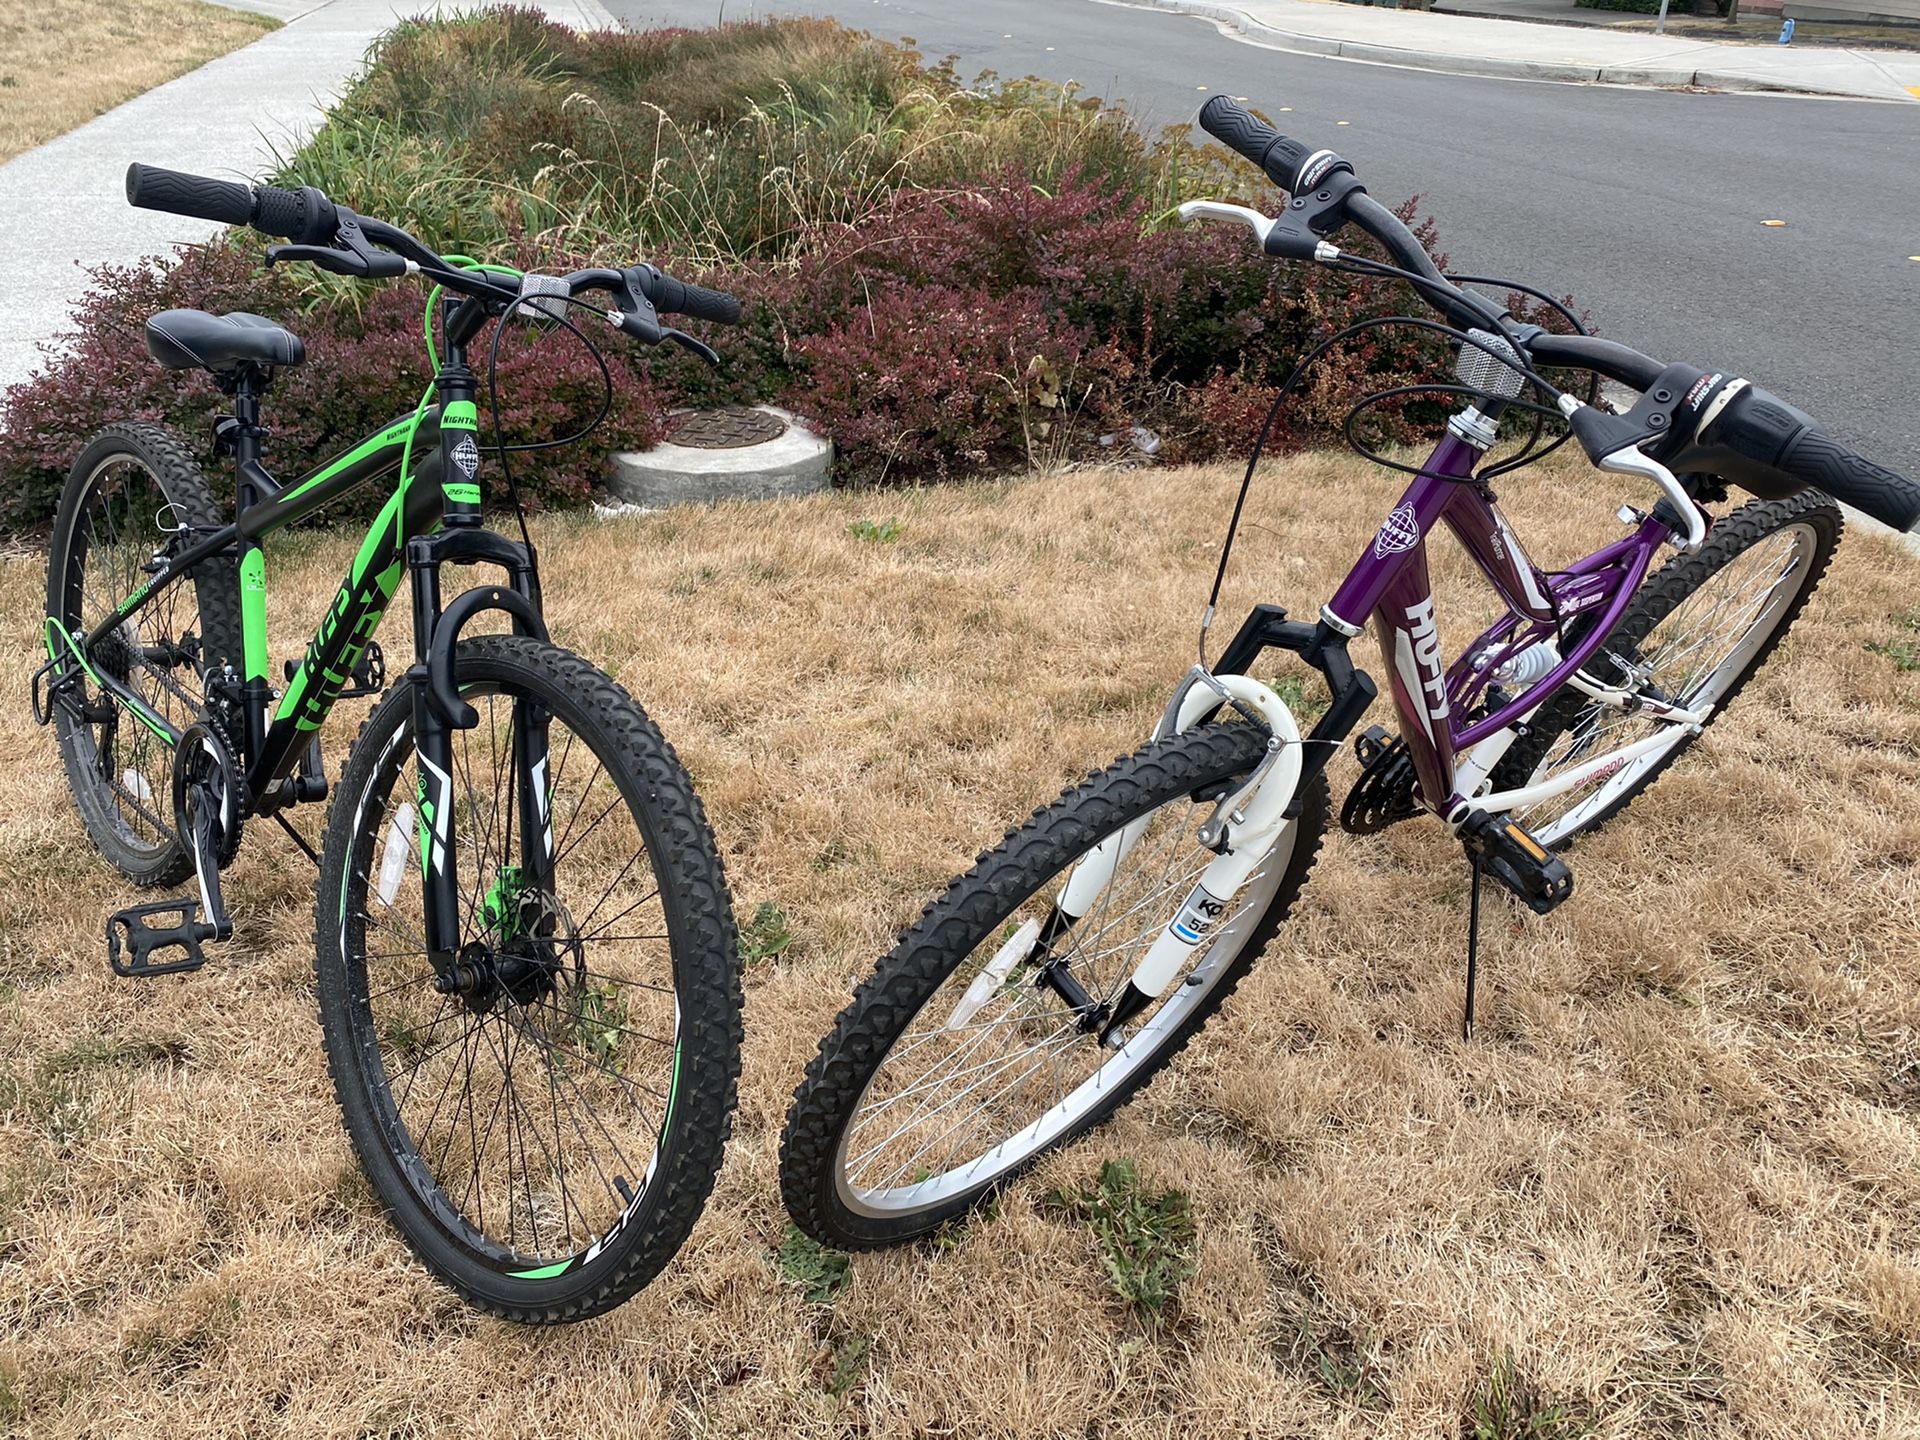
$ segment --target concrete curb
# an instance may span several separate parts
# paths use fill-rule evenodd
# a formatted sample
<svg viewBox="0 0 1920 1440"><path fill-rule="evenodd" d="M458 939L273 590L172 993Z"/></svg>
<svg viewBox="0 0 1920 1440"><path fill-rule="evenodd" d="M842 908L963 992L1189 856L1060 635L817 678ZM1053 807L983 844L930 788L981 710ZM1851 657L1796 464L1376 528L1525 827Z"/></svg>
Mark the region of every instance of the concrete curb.
<svg viewBox="0 0 1920 1440"><path fill-rule="evenodd" d="M1822 95L1854 99L1865 98L1859 92L1804 85L1789 85L1759 77L1700 70L1626 66L1606 66L1518 59L1496 56L1466 56L1337 39L1275 28L1220 0L1138 0L1152 8L1209 19L1245 36L1297 53L1359 60L1450 74L1588 84L1610 84L1682 89L1697 88L1754 93Z"/></svg>

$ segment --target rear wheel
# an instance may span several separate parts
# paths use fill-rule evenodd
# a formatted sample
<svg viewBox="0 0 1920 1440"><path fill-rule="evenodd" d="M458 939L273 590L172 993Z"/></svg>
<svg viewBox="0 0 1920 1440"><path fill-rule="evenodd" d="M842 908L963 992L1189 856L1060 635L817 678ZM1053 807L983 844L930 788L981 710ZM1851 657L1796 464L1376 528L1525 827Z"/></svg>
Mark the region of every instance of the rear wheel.
<svg viewBox="0 0 1920 1440"><path fill-rule="evenodd" d="M873 1248L912 1240L977 1204L1043 1154L1099 1125L1170 1061L1231 993L1284 921L1317 853L1329 810L1324 775L1313 778L1300 798L1301 810L1184 971L1105 1048L1038 973L1027 953L1072 868L1105 838L1133 825L1139 837L1075 926L1047 950L1096 1001L1114 998L1214 857L1194 834L1220 795L1266 754L1266 732L1236 724L1213 725L1149 745L1069 792L953 882L860 987L807 1070L789 1115L781 1152L782 1193L795 1222L817 1240L845 1249Z"/></svg>
<svg viewBox="0 0 1920 1440"><path fill-rule="evenodd" d="M92 675L79 668L52 709L55 732L78 811L97 849L122 873L141 886L174 885L192 873L191 857L173 833L170 797L173 748L168 738L148 728L97 682L105 676L133 690L178 731L202 717L208 675L240 660L240 621L235 563L229 555L207 561L107 632L87 656ZM57 513L49 561L46 640L56 657L67 658L66 635L77 641L115 616L194 530L208 532L223 523L222 510L184 443L160 426L131 423L108 426L88 444L71 470Z"/></svg>
<svg viewBox="0 0 1920 1440"><path fill-rule="evenodd" d="M1711 704L1709 723L1718 718L1782 641L1824 575L1844 526L1838 506L1822 493L1808 491L1784 500L1749 503L1719 522L1701 551L1672 560L1638 592L1615 631L1585 668L1591 676L1622 688L1652 690L1685 709ZM1654 734L1665 722L1598 704L1568 687L1541 707L1527 735L1513 745L1492 777L1494 790L1518 789ZM1595 787L1571 791L1513 813L1542 843L1559 848L1608 822L1654 782L1698 737L1687 737L1671 748L1628 763Z"/></svg>
<svg viewBox="0 0 1920 1440"><path fill-rule="evenodd" d="M420 855L429 813L417 787L410 686L396 686L376 705L348 757L329 814L317 913L317 982L326 1052L346 1126L364 1168L402 1234L432 1271L486 1310L528 1323L573 1320L603 1312L643 1287L674 1255L705 1206L731 1125L741 1046L738 942L721 865L702 808L672 750L635 703L607 676L574 655L531 639L488 635L461 644L455 680L480 717L476 728L452 732L452 805L444 841L460 895L462 988L441 984L425 950ZM549 839L530 839L516 816L542 791ZM530 845L553 857L550 876L535 882ZM526 748L529 733L544 733L544 765Z"/></svg>

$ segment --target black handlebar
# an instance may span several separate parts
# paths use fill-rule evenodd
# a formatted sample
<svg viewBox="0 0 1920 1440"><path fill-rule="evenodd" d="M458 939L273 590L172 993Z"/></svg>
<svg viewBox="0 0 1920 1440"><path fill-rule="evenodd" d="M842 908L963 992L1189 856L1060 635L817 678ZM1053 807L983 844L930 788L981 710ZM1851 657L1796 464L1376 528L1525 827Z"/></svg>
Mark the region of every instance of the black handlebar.
<svg viewBox="0 0 1920 1440"><path fill-rule="evenodd" d="M478 272L460 272L400 228L339 208L314 186L297 190L241 184L134 163L126 173L126 195L133 206L236 225L251 225L262 233L295 241L292 247L269 247L267 261L299 261L358 278L384 278L404 273L404 260L410 260L443 284L485 299L501 300L505 285ZM732 295L680 281L644 263L625 270L587 270L568 278L573 292L601 287L623 298L623 309L644 297L658 313L687 315L724 324L738 324L742 304ZM623 324L622 328L656 342L660 335Z"/></svg>
<svg viewBox="0 0 1920 1440"><path fill-rule="evenodd" d="M1253 163L1295 199L1267 237L1268 252L1303 259L1315 253L1312 241L1349 220L1381 243L1424 297L1455 326L1486 328L1510 335L1538 365L1572 367L1594 372L1646 393L1674 369L1627 346L1594 337L1555 335L1533 326L1516 326L1504 309L1448 281L1401 219L1365 193L1348 162L1330 150L1315 151L1280 133L1225 95L1214 95L1200 108L1199 124L1208 133ZM1656 448L1675 469L1716 475L1764 495L1815 487L1887 524L1904 530L1920 524L1920 486L1839 444L1810 416L1750 384L1727 401L1690 435L1675 432ZM1334 211L1310 232L1275 241L1297 206ZM1701 392L1701 404L1710 406L1722 383L1718 375Z"/></svg>
<svg viewBox="0 0 1920 1440"><path fill-rule="evenodd" d="M296 192L269 186L254 187L136 163L129 165L126 176L126 197L133 206L235 225L250 224L263 233L311 245L326 245L334 239L339 221L336 208L320 190L308 186Z"/></svg>

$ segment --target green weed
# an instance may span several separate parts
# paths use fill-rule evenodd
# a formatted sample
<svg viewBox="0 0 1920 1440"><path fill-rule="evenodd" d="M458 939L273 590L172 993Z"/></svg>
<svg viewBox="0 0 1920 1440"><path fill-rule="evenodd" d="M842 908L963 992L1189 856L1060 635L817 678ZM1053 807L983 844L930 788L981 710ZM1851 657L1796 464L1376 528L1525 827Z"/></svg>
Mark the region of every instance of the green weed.
<svg viewBox="0 0 1920 1440"><path fill-rule="evenodd" d="M1868 652L1890 660L1898 671L1905 673L1920 672L1920 643L1896 640L1887 642L1867 641L1864 647Z"/></svg>
<svg viewBox="0 0 1920 1440"><path fill-rule="evenodd" d="M1904 673L1920 672L1920 641L1895 639L1885 642L1869 641L1863 646L1867 651L1892 661L1896 669ZM1907 631L1920 634L1920 606L1893 614L1890 618L1894 624Z"/></svg>
<svg viewBox="0 0 1920 1440"><path fill-rule="evenodd" d="M855 1334L830 1347L828 1351L832 1368L823 1376L822 1383L824 1389L837 1399L845 1398L865 1375L872 1353L872 1341L870 1336Z"/></svg>
<svg viewBox="0 0 1920 1440"><path fill-rule="evenodd" d="M1283 1358L1306 1373L1329 1396L1366 1408L1384 1408L1388 1402L1380 1342L1374 1334L1354 1334L1351 1330L1322 1316L1301 1313L1292 1316L1277 1348Z"/></svg>
<svg viewBox="0 0 1920 1440"><path fill-rule="evenodd" d="M1487 1377L1462 1420L1462 1440L1575 1440L1593 1434L1593 1420L1581 1409L1565 1402L1549 1402L1537 1387L1520 1374L1510 1353L1503 1351L1494 1358Z"/></svg>
<svg viewBox="0 0 1920 1440"><path fill-rule="evenodd" d="M1316 721L1329 707L1324 687L1301 675L1289 673L1280 675L1270 682L1270 687L1289 708L1303 727Z"/></svg>
<svg viewBox="0 0 1920 1440"><path fill-rule="evenodd" d="M1047 1202L1086 1223L1103 1246L1105 1267L1114 1291L1144 1318L1159 1319L1197 1268L1197 1234L1187 1195L1170 1189L1153 1196L1146 1191L1131 1160L1117 1159L1104 1162L1095 1183L1076 1192L1054 1191Z"/></svg>
<svg viewBox="0 0 1920 1440"><path fill-rule="evenodd" d="M852 1279L850 1257L843 1253L827 1249L789 1223L783 1241L775 1252L776 1265L783 1280L799 1289L808 1304L828 1304Z"/></svg>
<svg viewBox="0 0 1920 1440"><path fill-rule="evenodd" d="M618 986L610 983L589 982L581 991L575 1024L579 1039L587 1055L603 1067L611 1067L628 1024L629 1014L625 998Z"/></svg>
<svg viewBox="0 0 1920 1440"><path fill-rule="evenodd" d="M903 527L897 519L891 517L883 521L863 519L852 523L848 526L848 533L854 538L863 542L889 544L897 540L902 533Z"/></svg>
<svg viewBox="0 0 1920 1440"><path fill-rule="evenodd" d="M793 939L789 921L783 910L773 901L762 901L756 909L752 918L741 927L739 944L742 963L749 966L775 959L789 948Z"/></svg>

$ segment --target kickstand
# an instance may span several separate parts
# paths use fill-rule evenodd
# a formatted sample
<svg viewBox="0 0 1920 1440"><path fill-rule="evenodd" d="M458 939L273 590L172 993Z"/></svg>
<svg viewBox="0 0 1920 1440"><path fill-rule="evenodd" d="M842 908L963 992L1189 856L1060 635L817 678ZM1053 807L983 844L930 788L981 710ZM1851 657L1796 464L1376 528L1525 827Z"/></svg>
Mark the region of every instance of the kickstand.
<svg viewBox="0 0 1920 1440"><path fill-rule="evenodd" d="M275 811L272 816L280 826L317 869L320 864L320 858L313 848L280 811Z"/></svg>
<svg viewBox="0 0 1920 1440"><path fill-rule="evenodd" d="M1471 853L1468 858L1471 872L1470 909L1465 980L1465 996L1462 1031L1462 1038L1469 1041L1473 1038L1479 935L1482 869L1479 856Z"/></svg>

